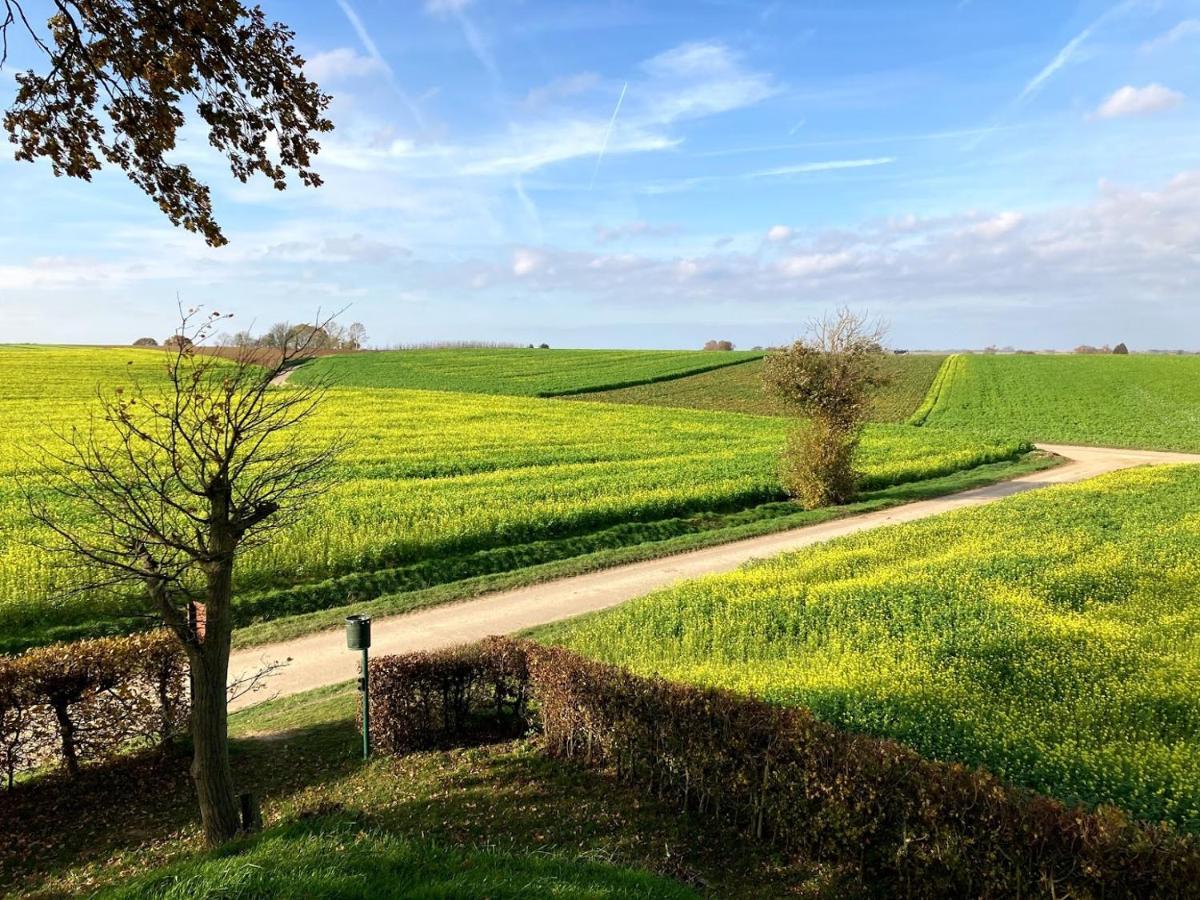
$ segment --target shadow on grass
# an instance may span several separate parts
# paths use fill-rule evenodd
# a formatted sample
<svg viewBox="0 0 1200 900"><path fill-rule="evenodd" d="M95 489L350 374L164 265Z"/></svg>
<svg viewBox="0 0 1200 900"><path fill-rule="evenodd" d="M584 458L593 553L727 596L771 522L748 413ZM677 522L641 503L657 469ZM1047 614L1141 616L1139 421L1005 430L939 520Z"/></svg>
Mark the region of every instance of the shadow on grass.
<svg viewBox="0 0 1200 900"><path fill-rule="evenodd" d="M543 756L535 739L363 761L355 721L344 716L276 733L253 733L254 722L239 723L252 731L231 744L237 786L261 796L269 830L336 815L348 816L375 837L393 835L407 846L415 838L439 852L481 848L512 855L553 853L561 860L592 860L651 871L720 897L839 896L837 874L806 867L742 839L733 830L664 805L603 773ZM0 800L0 887L36 896L92 893L158 867L204 865L189 774L186 746L167 754L143 754L84 771L75 782L55 776L22 786ZM321 703L346 699L330 694Z"/></svg>

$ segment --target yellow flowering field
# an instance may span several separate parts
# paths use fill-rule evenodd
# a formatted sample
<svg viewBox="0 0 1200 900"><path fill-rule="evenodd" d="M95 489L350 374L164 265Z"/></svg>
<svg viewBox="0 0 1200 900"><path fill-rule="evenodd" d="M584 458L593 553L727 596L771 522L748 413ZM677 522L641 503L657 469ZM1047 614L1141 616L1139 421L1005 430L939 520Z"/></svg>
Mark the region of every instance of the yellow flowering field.
<svg viewBox="0 0 1200 900"><path fill-rule="evenodd" d="M544 638L643 673L753 693L777 703L809 707L821 718L853 730L899 738L931 757L982 765L1005 778L1071 801L1117 803L1139 816L1200 831L1200 511L1200 466L1136 469L841 540L649 595L608 613L546 631Z"/></svg>
<svg viewBox="0 0 1200 900"><path fill-rule="evenodd" d="M243 558L240 590L287 586L435 557L586 531L618 523L653 520L698 511L739 508L780 497L775 460L788 424L785 420L724 413L401 389L340 388L333 390L303 436L317 446L342 433L352 437L329 492L271 544ZM160 352L117 349L2 348L0 356L0 633L88 619L98 612L94 598L68 595L71 578L28 542L36 536L19 488L30 468L29 449L52 439L53 431L87 424L98 383L109 388L156 375L163 363ZM865 487L875 487L930 477L1013 456L1024 447L1018 442L895 426L875 426L866 434L861 455Z"/></svg>

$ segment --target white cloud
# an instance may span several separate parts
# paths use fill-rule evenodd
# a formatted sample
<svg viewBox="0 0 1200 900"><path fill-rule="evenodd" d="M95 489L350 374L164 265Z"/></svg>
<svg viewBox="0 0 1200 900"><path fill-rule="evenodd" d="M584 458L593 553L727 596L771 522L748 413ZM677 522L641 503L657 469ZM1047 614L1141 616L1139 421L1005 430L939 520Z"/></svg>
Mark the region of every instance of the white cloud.
<svg viewBox="0 0 1200 900"><path fill-rule="evenodd" d="M453 256L427 246L439 220L420 219L420 226L405 225L406 215L379 215L377 229L341 230L318 218L266 233L237 233L232 246L211 251L182 233L153 228L105 235L91 257L59 257L0 267L0 316L17 316L15 339L54 335L43 322L21 325L20 310L74 307L97 333L112 334L111 306L136 293L169 320L176 287L186 285L185 299L237 296L243 307L270 317L290 306L362 297L387 323L395 297L423 297L433 304L471 291L471 309L482 315L511 315L506 303L519 296L531 311L549 301L570 311L586 309L601 317L644 316L651 322L683 321L701 315L725 315L720 321L746 322L756 317L805 315L833 303L866 306L897 317L943 309L955 323L976 317L999 321L1015 308L1039 310L1067 321L1136 315L1160 321L1195 321L1195 285L1200 282L1200 171L1181 174L1153 190L1102 183L1091 201L1078 206L1034 212L968 210L931 217L901 216L833 229L794 229L790 239L765 251L753 235L719 247L697 234L694 248L678 254L674 243L645 252L610 253L499 243L512 236L502 227L489 232L486 220L459 201L454 207L422 198L459 226L466 220L480 233L474 246L453 240ZM141 332L135 313L124 311L119 327ZM78 322L65 322L58 333L82 336ZM106 319L90 318L92 308L103 309Z"/></svg>
<svg viewBox="0 0 1200 900"><path fill-rule="evenodd" d="M385 74L387 70L381 59L370 55L361 55L351 48L342 47L316 54L305 63L306 73L317 82L334 81L341 79L360 77L376 74Z"/></svg>
<svg viewBox="0 0 1200 900"><path fill-rule="evenodd" d="M656 77L670 78L675 77L707 77L714 73L728 72L736 67L732 54L726 46L717 42L695 42L682 44L661 53L643 62L642 68Z"/></svg>
<svg viewBox="0 0 1200 900"><path fill-rule="evenodd" d="M970 226L965 230L969 234L988 239L993 239L1001 237L1009 233L1021 225L1025 218L1020 212L1007 211Z"/></svg>
<svg viewBox="0 0 1200 900"><path fill-rule="evenodd" d="M684 43L644 61L640 67L649 77L635 87L634 95L644 98L643 113L648 120L664 124L686 119L708 116L754 105L775 93L776 89L769 75L746 68L736 53L720 42Z"/></svg>
<svg viewBox="0 0 1200 900"><path fill-rule="evenodd" d="M1185 19L1166 32L1142 44L1140 49L1144 52L1154 52L1188 38L1200 36L1200 19Z"/></svg>
<svg viewBox="0 0 1200 900"><path fill-rule="evenodd" d="M265 247L261 252L261 257L266 260L299 263L352 263L381 264L410 258L413 252L406 247L391 242L368 239L359 233L343 237L331 236L317 239L285 241Z"/></svg>
<svg viewBox="0 0 1200 900"><path fill-rule="evenodd" d="M848 251L825 254L820 253L810 254L799 254L786 258L779 263L779 270L786 278L804 278L827 274L847 267L853 262L853 258Z"/></svg>
<svg viewBox="0 0 1200 900"><path fill-rule="evenodd" d="M491 287L501 288L517 279L531 295L576 296L595 304L620 306L649 297L666 308L691 309L705 303L725 304L734 296L739 304L828 303L831 298L858 305L952 309L959 316L966 310L1036 305L1065 312L1076 302L1094 316L1097 309L1126 310L1133 304L1157 304L1168 311L1190 306L1200 274L1200 171L1182 174L1155 191L1135 190L1104 183L1091 203L1033 214L1005 211L988 214L971 211L933 218L901 217L851 228L793 232L784 256L718 248L696 256L614 255L548 248L521 251L506 265L475 262L458 273L443 271L447 287L459 286L483 267Z"/></svg>
<svg viewBox="0 0 1200 900"><path fill-rule="evenodd" d="M792 229L788 226L779 224L770 227L766 236L768 241L773 242L783 242L789 239L793 233Z"/></svg>
<svg viewBox="0 0 1200 900"><path fill-rule="evenodd" d="M654 225L643 220L638 220L613 226L606 226L598 225L595 229L595 238L598 244L606 244L625 240L637 237L662 237L678 234L682 229L677 225L672 224L660 225Z"/></svg>
<svg viewBox="0 0 1200 900"><path fill-rule="evenodd" d="M1160 84L1154 83L1141 88L1127 85L1117 90L1102 103L1093 115L1097 118L1107 119L1158 112L1180 105L1185 99L1183 94L1165 87Z"/></svg>
<svg viewBox="0 0 1200 900"><path fill-rule="evenodd" d="M534 273L541 269L545 262L545 257L542 253L525 248L519 248L513 253L512 266L512 273L518 277L523 277Z"/></svg>

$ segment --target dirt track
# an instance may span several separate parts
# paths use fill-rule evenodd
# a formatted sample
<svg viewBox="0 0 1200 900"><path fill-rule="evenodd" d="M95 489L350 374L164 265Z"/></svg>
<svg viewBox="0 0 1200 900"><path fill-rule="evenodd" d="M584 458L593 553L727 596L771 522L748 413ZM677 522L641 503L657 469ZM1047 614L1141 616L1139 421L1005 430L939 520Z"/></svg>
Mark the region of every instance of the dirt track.
<svg viewBox="0 0 1200 900"><path fill-rule="evenodd" d="M956 494L820 524L515 589L373 621L373 655L442 648L535 626L610 607L683 579L733 570L747 561L797 549L833 538L888 525L917 520L952 510L980 505L1048 485L1076 482L1112 471L1140 465L1179 462L1200 463L1200 455L1040 444L1040 448L1061 455L1070 461L1056 468ZM269 688L239 698L230 707L236 709L266 700L352 679L357 675L358 654L346 650L341 620L331 623L331 629L284 642L236 651L231 660L231 678L261 668L264 663L292 658L292 662L270 678Z"/></svg>

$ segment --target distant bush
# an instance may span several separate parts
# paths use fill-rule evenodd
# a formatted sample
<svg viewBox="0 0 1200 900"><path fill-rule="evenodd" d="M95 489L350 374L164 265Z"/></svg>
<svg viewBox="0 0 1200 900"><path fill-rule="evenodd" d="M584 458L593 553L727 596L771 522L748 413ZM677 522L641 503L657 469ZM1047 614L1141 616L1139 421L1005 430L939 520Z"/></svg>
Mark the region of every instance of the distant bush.
<svg viewBox="0 0 1200 900"><path fill-rule="evenodd" d="M733 342L726 340L709 340L703 345L703 350L708 351L731 351L735 348Z"/></svg>
<svg viewBox="0 0 1200 900"><path fill-rule="evenodd" d="M140 337L133 342L132 346L137 347L158 347L158 342L153 337Z"/></svg>
<svg viewBox="0 0 1200 900"><path fill-rule="evenodd" d="M1112 348L1112 353L1118 355L1129 355L1129 350L1127 346L1124 342L1121 342Z"/></svg>
<svg viewBox="0 0 1200 900"><path fill-rule="evenodd" d="M1100 347L1096 347L1091 345L1082 344L1074 348L1074 353L1082 355L1087 355L1108 354L1114 351L1107 344Z"/></svg>
<svg viewBox="0 0 1200 900"><path fill-rule="evenodd" d="M170 349L181 348L186 348L191 347L193 343L191 339L183 335L174 334L164 340L162 346Z"/></svg>
<svg viewBox="0 0 1200 900"><path fill-rule="evenodd" d="M1005 784L987 773L925 759L899 743L843 732L800 709L780 707L732 693L647 678L552 647L495 638L473 649L382 658L373 664L371 707L382 749L394 752L480 735L497 710L509 715L517 710L515 697L530 698L549 753L590 764L614 766L618 776L678 805L721 820L799 857L853 866L875 893L913 897L986 896L1141 897L1191 895L1200 878L1200 842L1164 826L1138 823L1110 806L1091 813Z"/></svg>
<svg viewBox="0 0 1200 900"><path fill-rule="evenodd" d="M107 758L134 743L164 743L183 730L188 712L186 662L176 640L164 631L117 638L105 638L47 646L13 657L0 657L0 768L10 788L17 772L59 762L73 775L83 764Z"/></svg>

